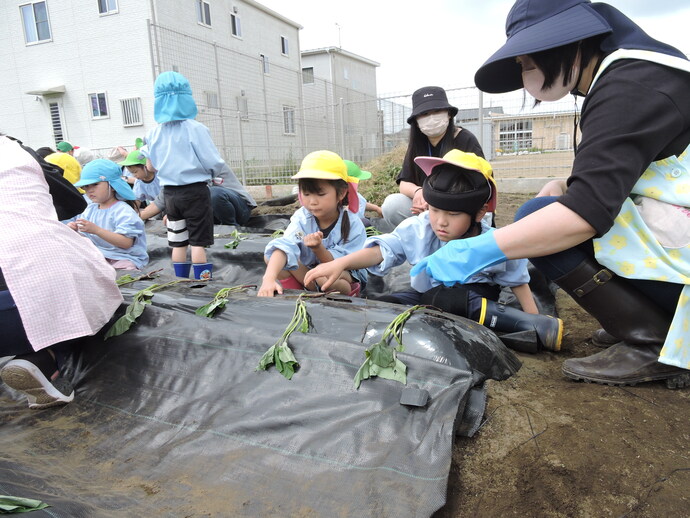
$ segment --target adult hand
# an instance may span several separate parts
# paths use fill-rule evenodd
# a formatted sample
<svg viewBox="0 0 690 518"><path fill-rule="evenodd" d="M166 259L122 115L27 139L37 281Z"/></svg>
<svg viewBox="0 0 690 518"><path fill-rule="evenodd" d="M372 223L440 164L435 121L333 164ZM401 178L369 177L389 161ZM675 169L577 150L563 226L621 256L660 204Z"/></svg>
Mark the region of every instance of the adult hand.
<svg viewBox="0 0 690 518"><path fill-rule="evenodd" d="M567 189L567 183L563 180L553 180L548 182L544 185L536 196L536 197L553 196L559 196L564 195Z"/></svg>
<svg viewBox="0 0 690 518"><path fill-rule="evenodd" d="M71 221L67 223L67 226L71 229L75 231L78 231L78 229L76 221Z"/></svg>
<svg viewBox="0 0 690 518"><path fill-rule="evenodd" d="M311 282L320 278L327 278L319 286L322 291L326 291L335 281L339 279L345 268L342 266L340 260L335 260L319 264L314 268L308 271L304 279L304 286L308 286Z"/></svg>
<svg viewBox="0 0 690 518"><path fill-rule="evenodd" d="M492 232L488 232L476 237L451 241L431 255L425 258L412 268L410 273L413 277L423 271L432 278L441 282L450 287L457 282L465 283L475 274L487 267L507 260L505 255L498 246Z"/></svg>
<svg viewBox="0 0 690 518"><path fill-rule="evenodd" d="M320 230L318 232L307 234L303 239L304 244L310 248L315 248L319 247L322 243L323 238L323 234Z"/></svg>
<svg viewBox="0 0 690 518"><path fill-rule="evenodd" d="M412 205L411 212L414 214L419 214L428 210L428 203L424 200L423 193L423 189L419 188L415 192L412 201Z"/></svg>
<svg viewBox="0 0 690 518"><path fill-rule="evenodd" d="M283 294L283 288L281 283L276 280L264 280L258 291L257 296L262 297L273 297L275 292L279 294Z"/></svg>

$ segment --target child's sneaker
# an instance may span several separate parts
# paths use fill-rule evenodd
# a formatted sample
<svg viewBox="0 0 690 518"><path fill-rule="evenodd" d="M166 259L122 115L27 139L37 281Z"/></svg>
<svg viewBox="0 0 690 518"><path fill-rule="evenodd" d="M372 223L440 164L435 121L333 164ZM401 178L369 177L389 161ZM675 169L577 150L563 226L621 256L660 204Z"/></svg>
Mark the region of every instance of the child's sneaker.
<svg viewBox="0 0 690 518"><path fill-rule="evenodd" d="M0 372L0 377L5 384L14 389L25 393L27 397L29 408L40 409L70 403L74 398L74 390L72 386L66 379L59 377L53 357L46 351L39 352L18 356L4 365Z"/></svg>

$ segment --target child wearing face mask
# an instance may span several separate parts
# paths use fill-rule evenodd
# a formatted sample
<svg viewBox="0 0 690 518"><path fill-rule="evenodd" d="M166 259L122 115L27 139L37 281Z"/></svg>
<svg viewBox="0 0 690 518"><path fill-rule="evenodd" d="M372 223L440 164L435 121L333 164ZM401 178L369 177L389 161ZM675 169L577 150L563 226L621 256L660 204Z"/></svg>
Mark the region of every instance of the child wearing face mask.
<svg viewBox="0 0 690 518"><path fill-rule="evenodd" d="M422 186L425 175L414 159L420 156L441 157L450 150L455 149L472 153L483 158L484 153L476 137L468 130L455 126L453 120L459 109L449 104L445 90L441 87L429 86L416 90L412 96L413 110L407 121L410 126L410 137L407 152L397 180L400 192L387 196L382 205L383 218L393 229L406 218L422 213L428 209L428 205L423 195ZM488 214L487 221L492 223L492 214Z"/></svg>

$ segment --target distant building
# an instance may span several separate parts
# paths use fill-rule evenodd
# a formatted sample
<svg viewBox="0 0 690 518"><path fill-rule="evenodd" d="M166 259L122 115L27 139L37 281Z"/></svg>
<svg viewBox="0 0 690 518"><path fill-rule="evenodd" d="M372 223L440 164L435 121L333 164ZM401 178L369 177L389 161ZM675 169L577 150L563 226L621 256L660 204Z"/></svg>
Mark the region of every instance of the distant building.
<svg viewBox="0 0 690 518"><path fill-rule="evenodd" d="M0 71L3 83L0 111L3 115L2 130L34 147L51 146L62 140L97 149L121 145L130 146L156 124L153 118L153 81L161 71L177 70L190 80L199 110L199 120L210 127L215 141L227 158L270 161L269 147L278 153L293 146L300 155L304 147L294 113L301 106L300 25L252 0L3 0L0 4L0 38L3 50Z"/></svg>
<svg viewBox="0 0 690 518"><path fill-rule="evenodd" d="M341 152L345 158L357 161L367 160L380 153L383 148L382 135L382 124L377 102L376 69L379 63L337 47L326 47L301 52L302 77L305 113L306 140L309 148L327 148ZM332 123L324 127L318 122L329 119ZM347 110L341 110L341 106L347 105Z"/></svg>
<svg viewBox="0 0 690 518"><path fill-rule="evenodd" d="M492 119L494 150L495 154L507 154L525 152L563 151L573 149L573 129L574 113L562 112L552 113L532 113L528 115L493 115Z"/></svg>

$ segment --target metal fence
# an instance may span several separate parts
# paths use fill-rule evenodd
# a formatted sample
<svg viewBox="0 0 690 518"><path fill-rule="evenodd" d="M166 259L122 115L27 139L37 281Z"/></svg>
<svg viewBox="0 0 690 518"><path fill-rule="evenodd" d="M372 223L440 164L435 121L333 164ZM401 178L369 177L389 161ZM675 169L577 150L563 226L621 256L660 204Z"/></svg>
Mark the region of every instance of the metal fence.
<svg viewBox="0 0 690 518"><path fill-rule="evenodd" d="M208 127L222 155L246 185L285 183L298 170L302 157L316 149L331 149L346 158L363 164L399 146L406 146L409 136L407 118L411 112L411 93L381 97L376 97L314 77L302 77L302 71L271 63L267 74L262 58L245 54L216 43L207 42L159 25L150 25L151 49L155 73L165 70L178 70L191 81L199 111L197 119ZM459 108L455 122L477 136L498 177L567 177L572 161L573 119L578 109L569 101L534 107L532 98L524 98L521 92L505 95L485 95L473 87L446 89L450 103ZM99 156L107 156L110 150L95 150Z"/></svg>

